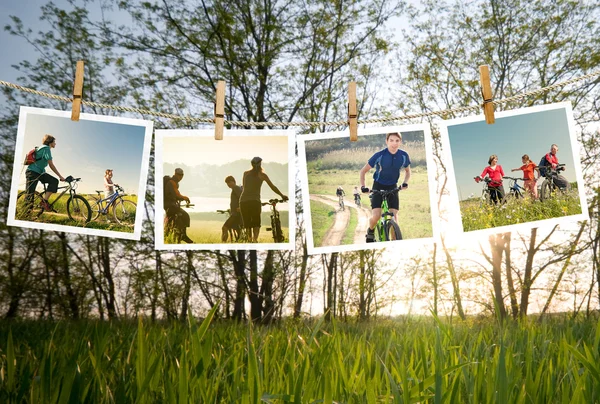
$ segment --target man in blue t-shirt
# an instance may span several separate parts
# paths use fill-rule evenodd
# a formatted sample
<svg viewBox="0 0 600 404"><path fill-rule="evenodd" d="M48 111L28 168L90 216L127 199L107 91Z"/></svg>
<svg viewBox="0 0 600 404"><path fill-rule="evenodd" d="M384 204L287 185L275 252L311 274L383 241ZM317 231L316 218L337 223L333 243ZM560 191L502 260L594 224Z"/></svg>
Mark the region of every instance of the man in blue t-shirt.
<svg viewBox="0 0 600 404"><path fill-rule="evenodd" d="M373 176L374 180L372 190L390 190L396 188L400 175L401 168L404 168L405 173L402 185L402 189L406 189L411 175L410 164L410 157L405 151L400 149L402 141L401 133L388 133L386 136L386 142L387 148L380 151L374 154L360 171L360 179L361 189L363 193L368 193L370 189L365 186L365 174L375 167L375 172ZM366 242L374 242L374 229L381 216L382 196L374 193L371 198L372 215L370 219L368 233L367 231ZM399 202L397 191L388 198L388 207L395 220L399 207Z"/></svg>

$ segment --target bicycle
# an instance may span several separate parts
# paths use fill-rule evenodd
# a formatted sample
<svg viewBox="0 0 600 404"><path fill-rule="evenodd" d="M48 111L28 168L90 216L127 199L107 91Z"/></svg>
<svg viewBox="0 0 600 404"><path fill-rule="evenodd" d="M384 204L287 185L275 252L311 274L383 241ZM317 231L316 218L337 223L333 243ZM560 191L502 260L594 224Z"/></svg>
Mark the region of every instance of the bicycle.
<svg viewBox="0 0 600 404"><path fill-rule="evenodd" d="M228 232L230 241L241 242L251 242L251 241L246 230L243 226L241 215L240 216L240 222L237 229L229 228ZM217 210L216 212L220 214L226 214L231 217L231 209L225 210Z"/></svg>
<svg viewBox="0 0 600 404"><path fill-rule="evenodd" d="M345 208L344 203L344 199L343 195L338 195L339 201L340 210L344 211Z"/></svg>
<svg viewBox="0 0 600 404"><path fill-rule="evenodd" d="M104 215L108 215L109 210L112 206L112 213L115 220L120 224L133 226L135 223L136 211L137 207L134 202L123 198L126 195L123 188L115 183L115 193L104 199L100 196L103 191L95 190L97 197L92 197L92 203L91 207L92 213L92 220L97 220L101 214ZM106 206L102 206L105 202Z"/></svg>
<svg viewBox="0 0 600 404"><path fill-rule="evenodd" d="M398 223L394 219L393 213L389 211L388 204L388 200L391 195L401 190L401 187L397 187L391 190L371 190L371 195L375 195L378 194L382 196L381 217L377 223L374 231L375 237L375 241L381 242L382 241L387 241L402 240L402 234Z"/></svg>
<svg viewBox="0 0 600 404"><path fill-rule="evenodd" d="M183 235L183 231L176 226L177 219L180 214L170 215L165 214L164 223L164 239L166 244L177 244L181 243ZM193 204L188 203L181 206L180 201L177 201L177 206L184 208L190 208L196 206ZM167 241L172 239L172 242Z"/></svg>
<svg viewBox="0 0 600 404"><path fill-rule="evenodd" d="M503 199L503 204L513 199L524 198L525 188L519 185L517 181L525 181L521 178L509 177L504 177L502 178L510 180L509 191Z"/></svg>
<svg viewBox="0 0 600 404"><path fill-rule="evenodd" d="M559 188L555 183L555 181L558 177L558 172L564 170L565 164L558 164L556 168L546 167L544 175L545 178L541 186L540 193L540 200L543 201L554 197L558 191L565 192L570 191L571 187L570 183L567 182L566 188Z"/></svg>
<svg viewBox="0 0 600 404"><path fill-rule="evenodd" d="M354 200L357 207L360 207L361 205L361 199L360 194L354 194Z"/></svg>
<svg viewBox="0 0 600 404"><path fill-rule="evenodd" d="M65 178L66 185L58 188L58 190L63 190L52 202L48 202L50 212L57 212L53 207L58 200L66 193L70 195L66 204L66 208L69 219L84 225L88 223L91 219L91 209L87 200L82 196L76 194L77 183L81 181L81 178L75 178L69 176ZM26 190L18 193L15 214L15 219L20 220L37 220L44 213L43 203L44 205L43 196L47 191L47 184L43 183L43 192L36 191L31 195Z"/></svg>
<svg viewBox="0 0 600 404"><path fill-rule="evenodd" d="M488 205L492 203L493 201L489 185L493 182L492 179L486 176L485 178L481 178L480 176L473 177L477 182L482 181L484 182L482 193L480 200L480 207L483 207ZM499 198L498 201L500 202Z"/></svg>
<svg viewBox="0 0 600 404"><path fill-rule="evenodd" d="M269 205L271 206L271 213L270 217L271 221L271 227L267 227L266 231L272 231L273 238L276 243L280 243L286 241L282 231L279 213L276 208L277 203L283 203L287 201L283 200L277 199L272 199L268 201L270 202L265 202L261 203L262 206Z"/></svg>

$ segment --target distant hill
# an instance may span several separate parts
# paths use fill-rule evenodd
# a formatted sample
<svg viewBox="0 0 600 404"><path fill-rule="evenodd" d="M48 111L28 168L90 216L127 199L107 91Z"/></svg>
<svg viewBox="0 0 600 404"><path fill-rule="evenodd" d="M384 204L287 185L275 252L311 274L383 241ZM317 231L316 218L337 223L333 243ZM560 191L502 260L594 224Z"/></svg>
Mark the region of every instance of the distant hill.
<svg viewBox="0 0 600 404"><path fill-rule="evenodd" d="M251 168L250 164L248 160L239 160L223 165L215 165L201 164L193 166L178 163L174 164L168 163L163 164L165 175L173 175L175 168L183 168L185 175L181 185L182 193L189 196L224 197L228 197L231 191L224 182L225 178L229 175L233 175L239 186L242 182L243 173ZM288 164L272 163L265 163L263 168L275 186L277 186L283 194L288 194ZM277 195L271 191L267 184L263 184L262 191L262 199L273 198Z"/></svg>

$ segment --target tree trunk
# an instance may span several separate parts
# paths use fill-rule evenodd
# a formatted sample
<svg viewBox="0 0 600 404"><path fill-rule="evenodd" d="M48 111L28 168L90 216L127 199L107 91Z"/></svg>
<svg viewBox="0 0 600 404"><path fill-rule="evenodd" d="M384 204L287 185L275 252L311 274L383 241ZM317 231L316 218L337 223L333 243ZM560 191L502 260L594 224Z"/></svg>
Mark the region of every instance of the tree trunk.
<svg viewBox="0 0 600 404"><path fill-rule="evenodd" d="M221 281L225 299L225 318L230 318L231 316L230 310L231 300L231 293L230 293L226 275L225 270L223 263L223 259L220 254L217 254L217 262L219 270L219 273Z"/></svg>
<svg viewBox="0 0 600 404"><path fill-rule="evenodd" d="M66 234L64 232L60 232L58 236L61 241L61 260L63 275L63 282L66 290L70 314L73 319L78 319L80 316L80 312L78 304L76 295L73 289L71 281L69 260L67 252L67 243L68 243Z"/></svg>
<svg viewBox="0 0 600 404"><path fill-rule="evenodd" d="M274 254L273 250L269 250L266 257L262 274L262 280L260 294L263 304L263 313L262 322L266 324L270 323L272 321L274 314L275 306L272 294L273 294L273 285L275 272L274 263Z"/></svg>
<svg viewBox="0 0 600 404"><path fill-rule="evenodd" d="M453 288L454 303L456 304L457 311L459 316L462 320L466 319L462 304L462 299L461 295L459 282L456 273L452 258L447 248L446 249L444 238L441 238L442 246L445 254L447 266L449 271Z"/></svg>
<svg viewBox="0 0 600 404"><path fill-rule="evenodd" d="M251 320L254 322L260 322L262 318L262 299L259 292L258 279L258 273L257 250L250 250L249 254L250 258L250 268L249 291L249 298L251 306L250 310L251 312Z"/></svg>
<svg viewBox="0 0 600 404"><path fill-rule="evenodd" d="M521 300L519 316L522 319L526 317L528 308L529 298L532 282L533 260L534 256L536 252L535 245L537 233L537 228L533 228L531 231L529 243L529 247L526 259L521 295Z"/></svg>
<svg viewBox="0 0 600 404"><path fill-rule="evenodd" d="M194 269L193 262L193 251L186 251L186 258L185 277L184 290L182 298L181 310L180 319L183 323L187 318L188 311L189 305L189 301L191 285L191 274Z"/></svg>
<svg viewBox="0 0 600 404"><path fill-rule="evenodd" d="M234 308L232 318L239 321L243 320L245 316L245 298L246 290L245 267L245 251L229 251L231 259L233 263L235 276L236 276L236 293L234 301Z"/></svg>
<svg viewBox="0 0 600 404"><path fill-rule="evenodd" d="M302 244L303 248L303 252L300 271L300 274L298 282L298 293L295 304L294 309L294 318L299 318L302 312L302 307L304 295L306 284L306 277L308 258L307 246L305 240Z"/></svg>
<svg viewBox="0 0 600 404"><path fill-rule="evenodd" d="M508 287L511 304L511 314L513 319L516 320L518 317L518 310L519 310L517 298L512 275L511 248L511 241L512 235L510 232L504 234L504 239L505 245L504 249L506 264L506 273L507 287Z"/></svg>
<svg viewBox="0 0 600 404"><path fill-rule="evenodd" d="M434 243L433 255L432 260L432 283L434 295L433 303L434 309L434 313L437 317L438 313L439 287L439 286L436 261L437 257L437 243Z"/></svg>
<svg viewBox="0 0 600 404"><path fill-rule="evenodd" d="M362 250L359 253L359 280L358 278L359 286L359 300L358 315L360 321L366 319L366 292L365 288L366 268L366 256L365 258L366 251Z"/></svg>
<svg viewBox="0 0 600 404"><path fill-rule="evenodd" d="M167 319L174 319L176 316L175 312L172 308L172 304L168 287L162 264L162 255L160 251L156 250L155 254L156 258L155 263L156 261L156 268L159 275L161 284L165 298L164 299L164 308Z"/></svg>
<svg viewBox="0 0 600 404"><path fill-rule="evenodd" d="M114 279L113 281L110 258L110 251L111 247L109 238L105 237L99 237L98 239L99 251L99 259L103 276L107 284L107 293L104 294L107 311L109 320L115 319L117 318L116 303Z"/></svg>
<svg viewBox="0 0 600 404"><path fill-rule="evenodd" d="M492 263L492 279L494 294L495 306L501 319L506 319L506 309L504 304L502 288L502 279L501 275L502 271L502 257L505 246L505 241L502 234L498 234L489 236L489 242L491 247Z"/></svg>

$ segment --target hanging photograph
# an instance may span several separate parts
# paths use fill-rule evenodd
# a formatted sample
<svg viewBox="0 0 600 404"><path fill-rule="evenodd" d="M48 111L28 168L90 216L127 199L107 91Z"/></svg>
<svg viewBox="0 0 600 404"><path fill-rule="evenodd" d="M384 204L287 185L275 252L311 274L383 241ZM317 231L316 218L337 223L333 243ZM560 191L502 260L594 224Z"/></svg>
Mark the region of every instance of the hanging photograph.
<svg viewBox="0 0 600 404"><path fill-rule="evenodd" d="M559 103L496 113L495 124L487 124L482 116L455 119L443 122L441 132L448 161L447 167L454 202L460 209L462 231L467 232L491 229L495 232L509 230L509 226L529 227L550 224L564 220L570 221L583 220L588 218L583 178L580 165L579 149L570 103Z"/></svg>
<svg viewBox="0 0 600 404"><path fill-rule="evenodd" d="M303 204L309 253L320 253L346 251L389 246L388 242L407 242L430 240L434 237L436 221L432 219L432 204L435 198L429 125L409 125L358 130L358 142L350 142L348 131L299 136L298 143Z"/></svg>
<svg viewBox="0 0 600 404"><path fill-rule="evenodd" d="M294 249L295 206L294 201L294 132L285 130L225 130L223 140L214 140L214 130L156 130L156 249L255 249L259 250L276 249Z"/></svg>
<svg viewBox="0 0 600 404"><path fill-rule="evenodd" d="M136 240L140 240L153 122L144 120L87 114L80 114L80 121L70 121L71 112L25 107L21 107L15 153L7 225Z"/></svg>

